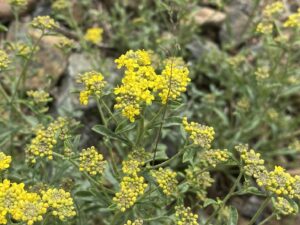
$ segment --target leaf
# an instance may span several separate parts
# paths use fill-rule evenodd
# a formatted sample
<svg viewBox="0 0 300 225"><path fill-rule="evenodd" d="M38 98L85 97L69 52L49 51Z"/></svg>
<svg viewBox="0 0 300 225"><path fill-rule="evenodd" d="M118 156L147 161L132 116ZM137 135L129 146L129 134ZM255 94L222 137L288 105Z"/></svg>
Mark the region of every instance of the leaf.
<svg viewBox="0 0 300 225"><path fill-rule="evenodd" d="M192 163L194 158L194 156L196 152L196 151L193 147L192 149L188 149L184 152L182 161L183 163L188 162Z"/></svg>
<svg viewBox="0 0 300 225"><path fill-rule="evenodd" d="M126 139L121 137L110 130L104 126L102 125L96 125L92 127L92 130L104 136L108 137L112 139L117 139L122 141L128 145L131 145L131 143L127 140Z"/></svg>
<svg viewBox="0 0 300 225"><path fill-rule="evenodd" d="M126 120L124 120L119 124L115 130L116 135L117 134L120 134L131 130L135 128L136 124L137 123L134 123L128 122L127 118Z"/></svg>
<svg viewBox="0 0 300 225"><path fill-rule="evenodd" d="M169 158L166 153L167 147L163 144L158 144L158 146L155 159L158 160L165 160L169 159Z"/></svg>
<svg viewBox="0 0 300 225"><path fill-rule="evenodd" d="M227 117L224 112L223 112L217 108L214 107L213 110L220 118L226 126L229 125L229 122Z"/></svg>
<svg viewBox="0 0 300 225"><path fill-rule="evenodd" d="M209 199L211 198L207 199L206 199L203 204L203 207L208 207L206 206L217 204L217 202L213 199Z"/></svg>
<svg viewBox="0 0 300 225"><path fill-rule="evenodd" d="M281 92L280 97L285 97L289 96L293 94L300 93L300 85L296 85L298 86L290 87L289 87L285 89Z"/></svg>
<svg viewBox="0 0 300 225"><path fill-rule="evenodd" d="M163 127L166 127L179 126L182 124L182 117L174 116L175 117L170 117L165 120Z"/></svg>
<svg viewBox="0 0 300 225"><path fill-rule="evenodd" d="M230 213L229 220L227 224L228 225L237 225L238 223L238 212L236 208L231 206L230 207Z"/></svg>

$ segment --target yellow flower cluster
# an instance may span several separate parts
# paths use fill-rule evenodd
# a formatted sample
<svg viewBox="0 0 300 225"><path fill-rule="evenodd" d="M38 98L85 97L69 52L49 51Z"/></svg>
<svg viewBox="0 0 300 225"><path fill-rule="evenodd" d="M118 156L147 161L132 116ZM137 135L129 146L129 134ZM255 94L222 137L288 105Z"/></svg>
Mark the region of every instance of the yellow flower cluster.
<svg viewBox="0 0 300 225"><path fill-rule="evenodd" d="M103 29L98 27L93 27L95 28L89 28L86 32L84 36L84 38L85 40L90 42L94 44L99 44L102 40Z"/></svg>
<svg viewBox="0 0 300 225"><path fill-rule="evenodd" d="M7 224L6 214L10 214L12 218L18 221L22 221L28 223L26 224L31 225L37 221L41 221L43 217L42 216L46 213L47 209L47 204L43 203L39 195L35 193L29 193L24 190L24 184L11 183L9 180L4 180L0 185L0 224Z"/></svg>
<svg viewBox="0 0 300 225"><path fill-rule="evenodd" d="M169 196L173 194L177 190L177 186L178 182L176 178L177 175L176 172L175 172L168 168L167 169L159 168L159 170L153 170L152 169L151 174L155 179L165 195Z"/></svg>
<svg viewBox="0 0 300 225"><path fill-rule="evenodd" d="M160 93L157 94L161 97L163 105L164 104L166 104L169 99L176 100L181 93L186 91L187 86L190 81L189 75L189 71L184 62L181 58L170 58L165 61L165 67L163 71L162 72L161 76L157 76L156 86L155 86L154 90L156 90Z"/></svg>
<svg viewBox="0 0 300 225"><path fill-rule="evenodd" d="M115 61L118 68L125 67L125 75L122 81L122 85L114 89L114 93L117 95L115 109L121 109L123 116L127 117L132 122L134 122L136 117L140 114L143 105L150 105L155 98L157 92L161 99L163 104L166 104L168 99L172 99L175 100L180 94L182 92L186 91L186 86L190 80L188 76L189 72L182 59L172 58L165 60L165 67L160 75L156 74L155 69L152 64L152 54L150 51L140 50L135 51L131 50L122 55L117 59Z"/></svg>
<svg viewBox="0 0 300 225"><path fill-rule="evenodd" d="M211 127L199 124L195 122L188 123L187 119L188 118L184 117L182 122L185 130L190 136L189 136L195 145L198 145L204 148L208 149L211 147L211 143L214 139L215 132L213 127Z"/></svg>
<svg viewBox="0 0 300 225"><path fill-rule="evenodd" d="M277 13L278 13L284 9L284 6L282 2L280 1L275 2L271 3L273 4L269 4L264 8L263 13L266 17L270 17Z"/></svg>
<svg viewBox="0 0 300 225"><path fill-rule="evenodd" d="M8 0L9 4L15 7L24 7L28 4L28 0Z"/></svg>
<svg viewBox="0 0 300 225"><path fill-rule="evenodd" d="M14 51L16 55L26 57L24 56L28 56L33 49L31 49L28 45L21 42L11 42L9 46L9 50Z"/></svg>
<svg viewBox="0 0 300 225"><path fill-rule="evenodd" d="M256 32L258 33L265 34L271 34L273 31L273 23L268 21L263 21L259 23L258 24L256 28Z"/></svg>
<svg viewBox="0 0 300 225"><path fill-rule="evenodd" d="M64 10L69 8L71 5L71 1L67 0L55 0L52 4L51 6L53 10L58 11Z"/></svg>
<svg viewBox="0 0 300 225"><path fill-rule="evenodd" d="M209 172L205 171L204 171L200 168L196 167L192 168L193 167L189 167L189 168L185 170L187 179L187 182L191 185L189 186L194 187L196 192L199 199L204 201L206 197L207 193L207 188L211 186L214 181L214 179L212 179Z"/></svg>
<svg viewBox="0 0 300 225"><path fill-rule="evenodd" d="M63 221L67 218L75 216L76 214L73 200L69 192L67 192L62 189L57 189L53 188L55 189L48 189L47 191L43 191L42 194L42 198L43 202L47 203L48 205L52 210L52 214L57 217L61 220Z"/></svg>
<svg viewBox="0 0 300 225"><path fill-rule="evenodd" d="M97 96L101 95L104 87L105 87L106 83L102 74L98 72L94 71L90 71L80 75L77 81L78 83L82 83L84 86L84 91L83 89L80 93L80 103L83 105L87 105L89 100L89 98L91 95L95 95Z"/></svg>
<svg viewBox="0 0 300 225"><path fill-rule="evenodd" d="M275 167L274 171L268 172L264 178L258 177L257 182L259 186L264 186L267 190L276 194L286 196L293 199L295 191L294 188L295 178L290 174L286 172L285 173L285 169L279 166L275 166Z"/></svg>
<svg viewBox="0 0 300 225"><path fill-rule="evenodd" d="M35 133L35 136L31 141L30 145L27 146L26 151L27 160L32 163L36 163L36 157L46 157L50 160L54 159L53 158L52 153L53 155L53 149L56 144L57 144L57 140L58 138L62 140L63 140L68 137L69 128L70 122L69 120L65 118L59 117L58 119L49 124L49 125L46 129L43 125L37 129Z"/></svg>
<svg viewBox="0 0 300 225"><path fill-rule="evenodd" d="M156 77L157 77L153 67L151 65L151 53L147 51L141 50L133 51L131 50L122 55L114 61L117 63L118 68L125 67L125 75L122 81L122 85L114 89L114 93L117 95L116 99L117 103L115 105L115 109L121 109L123 116L127 117L131 122L135 122L135 117L139 115L141 110L141 105L144 104L150 105L154 99L154 95L151 92L155 84Z"/></svg>
<svg viewBox="0 0 300 225"><path fill-rule="evenodd" d="M66 37L62 36L59 40L56 46L60 49L66 51L68 51L72 49L73 47L74 49L75 42L72 40Z"/></svg>
<svg viewBox="0 0 300 225"><path fill-rule="evenodd" d="M270 74L269 76L269 68L267 67L261 67L257 68L257 69L254 74L255 74L257 82L258 81L264 80L268 78L269 78Z"/></svg>
<svg viewBox="0 0 300 225"><path fill-rule="evenodd" d="M24 188L24 183L16 184L18 183L13 183L8 180L4 180L0 185L0 224L6 224L7 220L6 218L8 214L15 220L24 222L29 225L31 225L38 221L42 220L44 215L48 209L52 210L53 215L58 216L62 220L66 217L72 217L76 214L72 198L70 197L70 193L66 192L61 189L50 189L42 193L42 196L36 193L27 192Z"/></svg>
<svg viewBox="0 0 300 225"><path fill-rule="evenodd" d="M0 152L0 172L8 168L9 168L11 161L12 161L11 156L4 155L6 154L2 152Z"/></svg>
<svg viewBox="0 0 300 225"><path fill-rule="evenodd" d="M209 165L210 166L215 167L219 164L228 161L229 157L229 153L227 149L222 150L218 149L211 149L204 151L201 155L201 159L203 162L204 163Z"/></svg>
<svg viewBox="0 0 300 225"><path fill-rule="evenodd" d="M285 20L284 27L300 27L300 7L297 12L298 13L291 14L288 18L286 22Z"/></svg>
<svg viewBox="0 0 300 225"><path fill-rule="evenodd" d="M48 93L43 90L39 90L35 91L33 90L29 90L31 91L27 91L26 94L33 99L33 101L37 104L42 104L49 103L47 102L51 101L51 99L49 93Z"/></svg>
<svg viewBox="0 0 300 225"><path fill-rule="evenodd" d="M94 146L90 146L92 147L85 149L84 148L80 154L80 165L79 167L80 171L84 171L92 175L102 174L104 170L106 162L103 157L102 154L98 153L98 152Z"/></svg>
<svg viewBox="0 0 300 225"><path fill-rule="evenodd" d="M120 191L116 193L114 198L113 199L113 200L117 205L119 209L123 212L127 209L134 205L137 200L138 197L142 195L147 187L147 185L143 177L140 177L136 175L132 175L134 176L124 176L120 184Z"/></svg>
<svg viewBox="0 0 300 225"><path fill-rule="evenodd" d="M122 169L123 173L130 175L136 175L139 171L140 173L140 167L143 163L144 162L140 162L136 160L132 159L133 160L126 160L122 162Z"/></svg>
<svg viewBox="0 0 300 225"><path fill-rule="evenodd" d="M123 225L143 225L143 220L141 219L138 219L136 220L133 221L129 220Z"/></svg>
<svg viewBox="0 0 300 225"><path fill-rule="evenodd" d="M264 165L264 160L260 158L260 154L255 152L253 149L249 149L247 145L239 145L235 147L238 152L240 152L241 158L245 165L244 166L245 173L249 176L254 176L252 177L258 178L262 172L266 171L266 169Z"/></svg>
<svg viewBox="0 0 300 225"><path fill-rule="evenodd" d="M277 197L275 201L274 202L274 207L279 213L280 214L285 215L289 215L296 214L296 210L289 201L285 198L281 197Z"/></svg>
<svg viewBox="0 0 300 225"><path fill-rule="evenodd" d="M179 225L198 225L197 219L198 221L198 215L193 213L190 207L178 206L175 207L176 213L175 211L176 220L176 224Z"/></svg>
<svg viewBox="0 0 300 225"><path fill-rule="evenodd" d="M128 175L137 175L138 171L139 173L141 169L140 168L144 165L146 160L150 158L150 153L146 152L143 148L139 149L136 149L131 152L128 156L128 159L123 161L122 164L122 172Z"/></svg>
<svg viewBox="0 0 300 225"><path fill-rule="evenodd" d="M8 66L10 62L10 61L7 54L6 53L6 52L0 49L0 72L8 67Z"/></svg>
<svg viewBox="0 0 300 225"><path fill-rule="evenodd" d="M55 29L59 25L55 22L54 18L53 20L50 16L37 16L32 20L31 25L32 27L43 31L51 31Z"/></svg>

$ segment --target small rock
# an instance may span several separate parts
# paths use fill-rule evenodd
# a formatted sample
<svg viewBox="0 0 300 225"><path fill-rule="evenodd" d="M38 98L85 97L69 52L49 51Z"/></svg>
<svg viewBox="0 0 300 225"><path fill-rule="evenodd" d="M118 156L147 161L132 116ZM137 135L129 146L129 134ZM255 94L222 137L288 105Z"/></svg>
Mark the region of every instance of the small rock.
<svg viewBox="0 0 300 225"><path fill-rule="evenodd" d="M33 61L30 65L29 70L28 68L29 74L26 84L29 89L45 88L51 84L55 84L59 79L65 70L67 65L67 59L65 55L55 46L59 41L62 37L54 36L44 36L41 41L39 45L39 50L35 55ZM20 29L18 33L15 32L15 22L10 27L6 38L10 41L15 41L15 40L27 42L28 36L31 36L36 41L40 36L40 32L31 28L29 28L27 23L20 23Z"/></svg>
<svg viewBox="0 0 300 225"><path fill-rule="evenodd" d="M222 29L220 33L220 38L223 43L226 43L231 44L235 46L238 45L243 42L244 35L248 28L250 16L252 13L254 9L254 5L253 1L243 0L234 0L230 5L225 8L226 13L227 17L227 22L223 23Z"/></svg>
<svg viewBox="0 0 300 225"><path fill-rule="evenodd" d="M12 11L10 6L7 1L8 0L0 0L0 21L7 21L12 19L13 17ZM36 0L29 0L28 2L28 6L23 11L21 14L23 14L27 12L36 2Z"/></svg>
<svg viewBox="0 0 300 225"><path fill-rule="evenodd" d="M199 7L192 13L192 17L194 20L198 25L213 24L218 24L222 23L225 19L226 18L226 14L222 12L206 7Z"/></svg>

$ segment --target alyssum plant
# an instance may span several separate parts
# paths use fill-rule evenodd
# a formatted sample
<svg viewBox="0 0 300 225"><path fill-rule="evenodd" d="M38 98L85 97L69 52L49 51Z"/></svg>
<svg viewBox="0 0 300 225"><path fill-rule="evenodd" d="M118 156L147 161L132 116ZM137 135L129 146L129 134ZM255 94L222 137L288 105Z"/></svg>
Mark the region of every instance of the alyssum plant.
<svg viewBox="0 0 300 225"><path fill-rule="evenodd" d="M114 61L124 74L123 78L119 86L112 88L99 71L91 71L78 75L78 81L82 86L79 95L80 104L87 105L91 101L96 102L101 120L101 124L95 124L91 129L99 134L100 139L98 146L88 146L79 151L80 136L76 130L78 123L73 118L42 116L47 110L46 103L52 100L44 91L33 91L26 93L31 100L26 107L36 116L34 120L24 114L23 101L24 95L23 90L25 83L28 66L36 51L39 41L58 26L54 20L47 16L34 18L31 25L41 31L39 39L30 46L14 45L15 57L21 57L23 64L20 75L14 80L5 82L12 88L0 86L3 107L7 107L7 114L2 114L1 123L11 125L17 117L24 125L17 137L11 136L6 144L7 149L0 153L0 224L136 224L176 224L180 225L199 224L237 224L238 210L229 204L231 198L238 195L256 195L263 199L261 206L250 220L249 225L254 224L267 206L272 205L272 214L258 224L263 224L273 218L298 213L298 207L296 201L300 199L300 177L288 174L283 167L267 168L259 153L245 145L239 145L232 149L212 149L215 133L212 127L193 122L180 113L185 105L181 94L185 92L190 81L188 68L181 58L175 57L161 59L153 51L137 50L130 50ZM232 186L223 198L212 199L207 196L207 191L214 181L211 174L224 169L235 171ZM0 71L4 74L12 71L13 59L9 57L5 51L0 50ZM24 137L31 137L24 148L26 160L20 159L20 153L14 150L14 141ZM208 207L212 210L206 217L204 213ZM115 98L113 108L109 103ZM67 46L65 39L61 46Z"/></svg>

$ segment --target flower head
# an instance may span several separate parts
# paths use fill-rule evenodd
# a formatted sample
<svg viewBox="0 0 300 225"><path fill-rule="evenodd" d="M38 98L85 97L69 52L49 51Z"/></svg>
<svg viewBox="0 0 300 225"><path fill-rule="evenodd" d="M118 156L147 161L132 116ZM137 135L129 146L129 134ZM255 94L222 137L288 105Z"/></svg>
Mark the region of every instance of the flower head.
<svg viewBox="0 0 300 225"><path fill-rule="evenodd" d="M300 27L300 7L297 12L298 13L291 14L285 22L284 25L284 27Z"/></svg>
<svg viewBox="0 0 300 225"><path fill-rule="evenodd" d="M94 146L91 147L86 149L83 149L81 153L80 154L80 165L79 167L80 171L84 171L92 175L102 174L104 170L106 162L103 157L102 154L98 153L98 152Z"/></svg>
<svg viewBox="0 0 300 225"><path fill-rule="evenodd" d="M114 92L116 96L116 103L114 107L117 109L121 109L123 116L127 117L131 122L134 122L136 117L140 114L142 106L143 104L150 105L154 99L154 96L152 92L155 82L157 76L154 69L151 65L151 53L143 50L134 51L131 50L114 61L118 64L118 68L125 67L125 75L122 81L122 85L116 88L115 88Z"/></svg>
<svg viewBox="0 0 300 225"><path fill-rule="evenodd" d="M8 0L9 4L14 7L24 7L28 4L28 0Z"/></svg>
<svg viewBox="0 0 300 225"><path fill-rule="evenodd" d="M199 124L195 122L188 123L187 119L188 118L184 117L182 122L185 130L190 136L189 136L195 145L199 145L204 148L209 149L211 146L211 142L213 141L215 133L213 127L209 127L204 125Z"/></svg>
<svg viewBox="0 0 300 225"><path fill-rule="evenodd" d="M284 215L290 215L295 214L297 213L297 209L292 205L290 201L285 198L281 197L277 197L273 203L274 207L279 214Z"/></svg>
<svg viewBox="0 0 300 225"><path fill-rule="evenodd" d="M68 9L71 5L71 1L69 0L55 0L52 4L51 6L54 11L60 11Z"/></svg>
<svg viewBox="0 0 300 225"><path fill-rule="evenodd" d="M84 105L87 105L89 101L89 97L92 95L100 96L106 84L106 80L105 82L103 75L101 73L94 71L90 71L80 75L77 81L78 83L82 83L84 85L84 89L80 92L80 103Z"/></svg>
<svg viewBox="0 0 300 225"><path fill-rule="evenodd" d="M69 192L64 191L63 189L58 189L52 188L42 192L42 196L43 202L47 203L50 208L51 206L52 212L52 214L57 217L61 220L63 221L67 218L75 216L76 214L73 200Z"/></svg>
<svg viewBox="0 0 300 225"><path fill-rule="evenodd" d="M270 4L269 4L264 8L263 13L266 17L270 17L279 12L283 10L284 6L282 2L281 1L277 1Z"/></svg>
<svg viewBox="0 0 300 225"><path fill-rule="evenodd" d="M7 169L8 168L9 168L11 161L12 161L11 156L8 156L6 155L2 152L0 152L0 172L3 170Z"/></svg>
<svg viewBox="0 0 300 225"><path fill-rule="evenodd" d="M102 37L103 29L98 27L93 27L95 28L89 28L86 32L84 36L84 38L85 40L90 42L94 44L98 44L102 41Z"/></svg>
<svg viewBox="0 0 300 225"><path fill-rule="evenodd" d="M178 180L177 182L176 176L177 176L176 172L175 172L168 168L167 169L159 168L159 170L155 170L151 171L151 175L155 178L159 186L162 190L165 195L169 196L176 192L177 188Z"/></svg>
<svg viewBox="0 0 300 225"><path fill-rule="evenodd" d="M211 149L203 152L200 157L203 164L207 164L210 166L215 167L219 164L228 161L229 157L229 153L227 149L222 150L218 149Z"/></svg>
<svg viewBox="0 0 300 225"><path fill-rule="evenodd" d="M181 206L177 206L175 207L176 213L175 211L176 220L176 224L179 225L198 225L197 219L198 221L198 215L193 213L190 207L184 207L182 204Z"/></svg>
<svg viewBox="0 0 300 225"><path fill-rule="evenodd" d="M139 196L143 195L144 192L147 187L147 185L145 182L143 177L140 177L136 175L132 175L134 176L124 176L120 184L120 191L116 193L114 198L113 199L113 200L117 205L119 209L123 212L127 209L133 206Z"/></svg>
<svg viewBox="0 0 300 225"><path fill-rule="evenodd" d="M132 220L127 220L127 222L123 225L143 225L143 220L141 219L136 219L138 220L130 221Z"/></svg>
<svg viewBox="0 0 300 225"><path fill-rule="evenodd" d="M163 104L166 104L168 100L175 100L179 97L181 93L186 91L187 86L190 81L189 75L189 71L182 59L178 58L169 58L164 62L165 66L165 67L160 76L157 76L156 84L154 90L159 92L158 93L158 94L161 98Z"/></svg>
<svg viewBox="0 0 300 225"><path fill-rule="evenodd" d="M32 20L31 25L34 28L44 31L53 31L59 25L55 22L54 18L53 20L50 16L40 16L36 17Z"/></svg>
<svg viewBox="0 0 300 225"><path fill-rule="evenodd" d="M0 50L0 72L8 67L8 66L10 62L10 61L7 54L2 50Z"/></svg>
<svg viewBox="0 0 300 225"><path fill-rule="evenodd" d="M252 176L256 178L258 178L262 172L266 171L266 169L264 165L264 160L260 158L260 154L255 152L253 149L250 149L249 151L248 145L239 145L235 147L235 148L240 152L242 161L244 162L245 166L244 165L245 172L248 176Z"/></svg>

